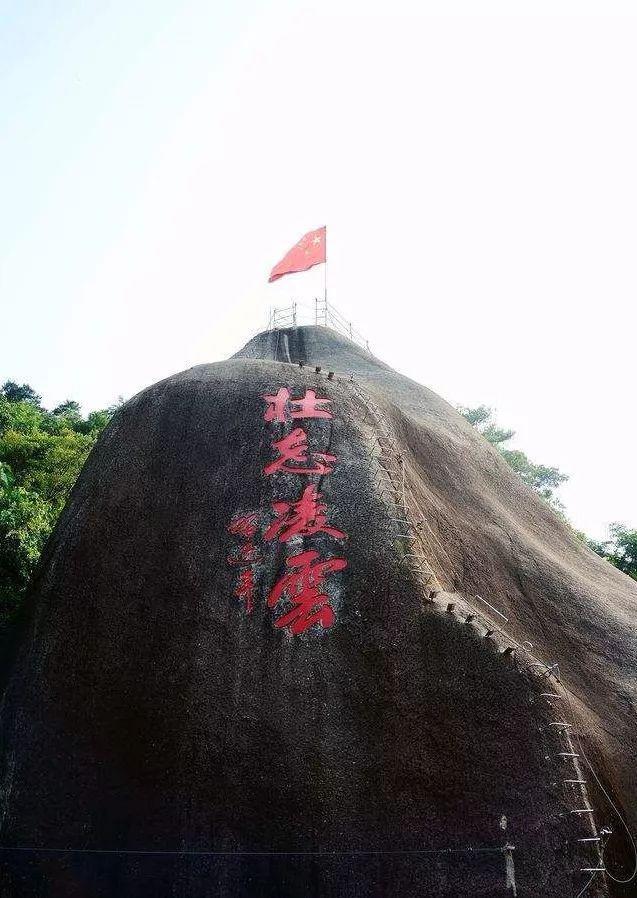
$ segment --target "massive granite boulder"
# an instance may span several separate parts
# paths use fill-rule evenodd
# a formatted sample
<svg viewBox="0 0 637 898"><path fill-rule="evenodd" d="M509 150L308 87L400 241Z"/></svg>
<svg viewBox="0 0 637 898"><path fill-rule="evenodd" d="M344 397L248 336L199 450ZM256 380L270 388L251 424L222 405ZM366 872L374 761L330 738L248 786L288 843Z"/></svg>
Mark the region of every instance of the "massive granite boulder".
<svg viewBox="0 0 637 898"><path fill-rule="evenodd" d="M631 865L627 841L609 797L634 826L637 790L635 708L637 585L591 553L450 405L326 327L298 327L259 334L230 361L196 367L152 386L122 406L91 455L41 560L3 690L0 798L1 893L9 898L146 898L262 898L414 896L559 896L632 895L600 870L605 864L621 878ZM588 771L587 756L606 791Z"/></svg>

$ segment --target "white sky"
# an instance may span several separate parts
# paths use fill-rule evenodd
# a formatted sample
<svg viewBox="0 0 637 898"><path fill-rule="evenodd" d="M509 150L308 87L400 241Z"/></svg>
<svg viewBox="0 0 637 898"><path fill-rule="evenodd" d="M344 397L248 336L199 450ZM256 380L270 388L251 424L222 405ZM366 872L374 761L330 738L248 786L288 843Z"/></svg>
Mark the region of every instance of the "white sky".
<svg viewBox="0 0 637 898"><path fill-rule="evenodd" d="M501 424L517 429L516 444L539 462L558 465L572 477L561 493L573 522L598 538L614 519L637 526L634 387L637 208L637 19L619 16L635 3L591 2L375 2L324 0L320 3L151 0L51 4L0 0L0 95L5 125L0 143L3 200L0 221L0 378L30 382L50 406L74 397L87 409L104 406L182 368L227 357L266 324L270 305L310 298L322 283L320 270L267 285L268 270L305 231L328 223L329 299L367 335L375 354L455 403L493 405Z"/></svg>

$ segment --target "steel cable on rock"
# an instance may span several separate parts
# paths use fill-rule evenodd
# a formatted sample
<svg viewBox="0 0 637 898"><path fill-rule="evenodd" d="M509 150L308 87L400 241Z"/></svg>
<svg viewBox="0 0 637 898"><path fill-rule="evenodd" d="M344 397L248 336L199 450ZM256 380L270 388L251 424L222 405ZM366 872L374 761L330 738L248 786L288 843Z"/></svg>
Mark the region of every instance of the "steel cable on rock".
<svg viewBox="0 0 637 898"><path fill-rule="evenodd" d="M615 876L607 869L603 854L604 848L602 848L601 857L604 864L604 871L614 883L621 885L626 885L631 883L637 876L637 845L634 837L624 817L601 782L584 750L582 743L580 734L574 726L573 730L576 738L578 749L590 772L593 776L599 788L620 821L626 833L633 852L634 862L633 870L630 876L625 879L621 879ZM569 691L560 683L570 709L571 718L576 721L575 711Z"/></svg>
<svg viewBox="0 0 637 898"><path fill-rule="evenodd" d="M215 857L286 857L291 856L330 857L335 856L352 857L359 856L469 854L499 854L505 851L504 847L420 849L367 849L339 850L282 850L278 851L256 850L199 850L177 849L117 849L95 848L66 848L39 846L0 846L0 852L68 854L85 854L128 855L138 856L145 855L173 855Z"/></svg>

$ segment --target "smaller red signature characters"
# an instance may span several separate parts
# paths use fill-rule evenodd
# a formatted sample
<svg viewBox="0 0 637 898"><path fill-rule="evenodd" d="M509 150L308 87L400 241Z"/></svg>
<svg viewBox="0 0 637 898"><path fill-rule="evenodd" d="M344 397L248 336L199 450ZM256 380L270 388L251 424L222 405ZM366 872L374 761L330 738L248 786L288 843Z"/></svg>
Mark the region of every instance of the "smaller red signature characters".
<svg viewBox="0 0 637 898"><path fill-rule="evenodd" d="M324 578L327 574L344 569L348 562L342 558L333 558L323 561L318 561L319 555L317 551L308 550L288 558L286 563L289 570L274 586L268 598L268 607L274 607L281 598L287 598L293 607L277 619L274 624L277 628L288 628L294 636L304 632L315 623L319 623L324 629L331 627L335 618L328 594L322 592Z"/></svg>
<svg viewBox="0 0 637 898"><path fill-rule="evenodd" d="M246 564L250 564L259 561L261 557L258 548L252 543L244 543L235 548L231 554L226 558L229 565Z"/></svg>
<svg viewBox="0 0 637 898"><path fill-rule="evenodd" d="M315 485L309 485L304 489L300 499L295 502L276 502L271 505L276 517L265 531L264 537L267 541L278 537L279 541L284 542L297 535L308 536L321 532L325 533L337 539L347 539L346 533L328 525L327 520L327 505L319 500L323 497Z"/></svg>
<svg viewBox="0 0 637 898"><path fill-rule="evenodd" d="M244 515L235 515L229 525L228 530L231 534L238 535L248 538L252 538L256 534L258 527L258 517L256 513Z"/></svg>
<svg viewBox="0 0 637 898"><path fill-rule="evenodd" d="M333 418L331 412L322 406L331 405L331 400L324 398L317 398L314 390L307 390L303 398L295 399L291 398L289 390L282 386L275 395L265 395L261 397L269 404L264 414L264 420L268 422L277 422L284 423L289 420L303 418Z"/></svg>
<svg viewBox="0 0 637 898"><path fill-rule="evenodd" d="M255 589L256 589L254 569L253 564L261 560L260 552L253 541L258 529L258 515L254 513L245 515L237 515L233 518L228 526L228 530L231 534L242 537L244 541L227 558L228 565L245 565L239 570L238 579L234 591L234 595L245 603L246 613L250 614L254 607Z"/></svg>
<svg viewBox="0 0 637 898"><path fill-rule="evenodd" d="M247 614L251 613L254 607L255 589L256 586L254 572L252 568L245 568L240 571L238 580L234 590L234 595L245 603L245 609Z"/></svg>
<svg viewBox="0 0 637 898"><path fill-rule="evenodd" d="M295 428L291 433L278 440L273 441L272 446L279 453L279 457L264 467L264 474L269 475L279 472L294 474L330 474L334 468L330 465L336 461L336 457L326 453L312 452L312 462L308 457L308 436L302 428Z"/></svg>

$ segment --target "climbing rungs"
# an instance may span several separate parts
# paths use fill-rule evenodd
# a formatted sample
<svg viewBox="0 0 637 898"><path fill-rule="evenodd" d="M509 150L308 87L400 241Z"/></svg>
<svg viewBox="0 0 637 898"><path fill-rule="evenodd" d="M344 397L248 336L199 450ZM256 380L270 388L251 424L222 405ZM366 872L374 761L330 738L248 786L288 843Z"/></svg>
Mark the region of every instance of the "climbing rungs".
<svg viewBox="0 0 637 898"><path fill-rule="evenodd" d="M559 751L558 756L566 757L579 758L579 754L572 752L560 752Z"/></svg>
<svg viewBox="0 0 637 898"><path fill-rule="evenodd" d="M575 809L570 811L571 815L572 814L594 813L594 810L591 808L585 808L581 809Z"/></svg>
<svg viewBox="0 0 637 898"><path fill-rule="evenodd" d="M421 574L425 574L429 576L436 576L430 566L423 562L418 565L415 569L415 572ZM412 570L414 567L412 564Z"/></svg>
<svg viewBox="0 0 637 898"><path fill-rule="evenodd" d="M559 663L555 663L551 665L544 665L544 671L543 676L551 675L552 674L558 678L559 672ZM557 669L557 674L553 674L553 671Z"/></svg>
<svg viewBox="0 0 637 898"><path fill-rule="evenodd" d="M415 568L418 572L423 573L429 573L433 574L433 571L426 561L417 562L411 562L407 559L404 559L406 564L411 564L412 568Z"/></svg>
<svg viewBox="0 0 637 898"><path fill-rule="evenodd" d="M389 505L394 505L398 508L402 508L409 512L409 505L405 505L401 502L398 502L394 499L390 498L388 502ZM387 493L389 490L384 489L380 491L383 493ZM394 491L398 493L398 490Z"/></svg>

